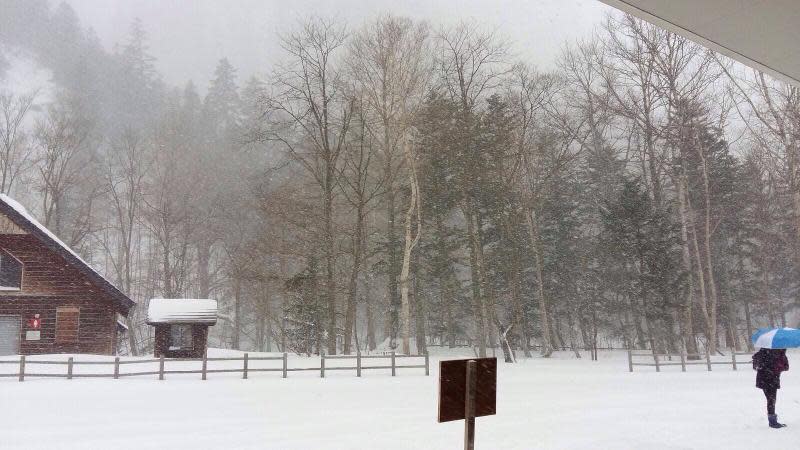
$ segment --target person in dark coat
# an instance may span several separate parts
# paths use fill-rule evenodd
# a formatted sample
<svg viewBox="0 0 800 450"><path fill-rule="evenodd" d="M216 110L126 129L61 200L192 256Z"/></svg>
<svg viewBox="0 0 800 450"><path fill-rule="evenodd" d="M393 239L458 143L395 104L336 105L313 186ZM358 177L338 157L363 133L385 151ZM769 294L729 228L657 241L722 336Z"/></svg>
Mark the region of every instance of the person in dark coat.
<svg viewBox="0 0 800 450"><path fill-rule="evenodd" d="M780 376L781 372L789 370L789 363L787 358L785 349L771 349L761 348L753 357L753 368L757 370L756 383L756 387L763 390L767 401L768 423L771 428L781 428L787 426L778 422L778 418L775 412L775 407L777 395L777 391L780 387Z"/></svg>

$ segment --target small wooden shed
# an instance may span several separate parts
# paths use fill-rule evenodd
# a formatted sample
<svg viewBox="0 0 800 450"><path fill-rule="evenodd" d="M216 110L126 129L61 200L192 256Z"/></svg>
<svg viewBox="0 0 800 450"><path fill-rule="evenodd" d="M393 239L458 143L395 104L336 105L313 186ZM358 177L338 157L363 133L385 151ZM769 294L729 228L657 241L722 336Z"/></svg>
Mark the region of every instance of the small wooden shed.
<svg viewBox="0 0 800 450"><path fill-rule="evenodd" d="M177 358L201 358L205 353L207 348L208 328L217 322L217 301L212 299L151 299L148 308L147 323L155 328L154 356L158 357Z"/></svg>

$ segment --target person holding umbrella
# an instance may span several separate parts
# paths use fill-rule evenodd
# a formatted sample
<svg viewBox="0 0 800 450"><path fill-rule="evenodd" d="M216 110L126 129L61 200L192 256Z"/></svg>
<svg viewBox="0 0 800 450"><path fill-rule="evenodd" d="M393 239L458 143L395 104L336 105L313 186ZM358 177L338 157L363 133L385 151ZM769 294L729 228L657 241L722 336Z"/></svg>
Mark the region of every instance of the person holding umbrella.
<svg viewBox="0 0 800 450"><path fill-rule="evenodd" d="M763 390L767 403L768 423L771 428L782 428L787 425L779 423L775 410L777 391L780 387L780 376L782 372L789 370L789 363L786 354L786 347L800 347L800 330L788 328L779 329L760 329L752 337L752 342L761 349L753 355L753 368L757 371L756 382L756 387Z"/></svg>

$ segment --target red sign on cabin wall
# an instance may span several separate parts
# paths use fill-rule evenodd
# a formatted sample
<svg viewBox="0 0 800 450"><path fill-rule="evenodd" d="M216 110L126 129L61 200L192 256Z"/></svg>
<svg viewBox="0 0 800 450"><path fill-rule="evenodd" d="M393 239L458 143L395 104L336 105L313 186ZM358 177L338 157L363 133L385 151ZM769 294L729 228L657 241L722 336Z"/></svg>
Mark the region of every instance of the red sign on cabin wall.
<svg viewBox="0 0 800 450"><path fill-rule="evenodd" d="M41 319L39 318L39 314L37 314L33 316L35 317L29 319L28 322L28 327L32 329L40 329L41 323Z"/></svg>

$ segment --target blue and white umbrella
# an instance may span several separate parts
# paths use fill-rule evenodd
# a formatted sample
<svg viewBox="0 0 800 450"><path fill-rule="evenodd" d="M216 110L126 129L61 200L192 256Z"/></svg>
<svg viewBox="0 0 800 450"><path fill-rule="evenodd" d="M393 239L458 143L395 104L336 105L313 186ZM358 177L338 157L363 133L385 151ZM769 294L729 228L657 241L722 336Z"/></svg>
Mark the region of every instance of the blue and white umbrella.
<svg viewBox="0 0 800 450"><path fill-rule="evenodd" d="M755 347L773 349L782 349L800 347L800 330L793 328L761 328L752 335L751 340Z"/></svg>

